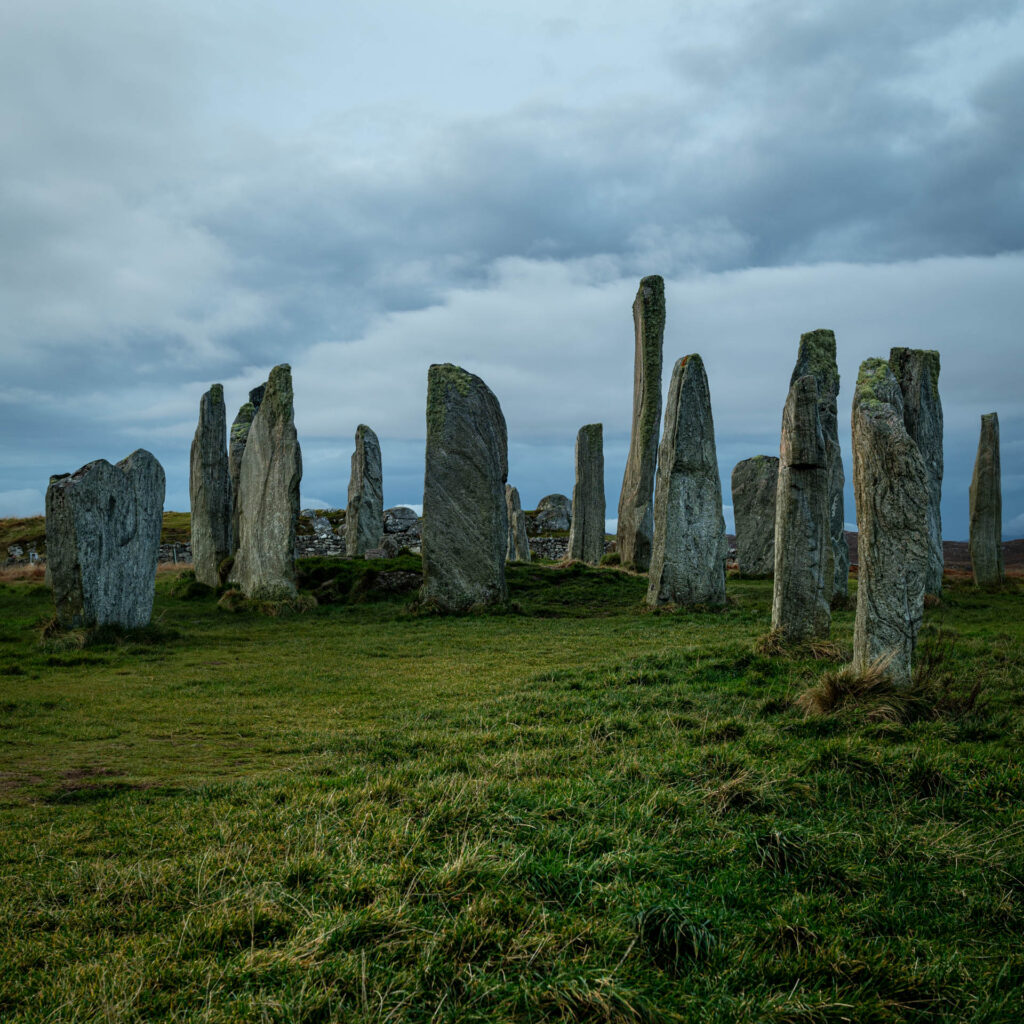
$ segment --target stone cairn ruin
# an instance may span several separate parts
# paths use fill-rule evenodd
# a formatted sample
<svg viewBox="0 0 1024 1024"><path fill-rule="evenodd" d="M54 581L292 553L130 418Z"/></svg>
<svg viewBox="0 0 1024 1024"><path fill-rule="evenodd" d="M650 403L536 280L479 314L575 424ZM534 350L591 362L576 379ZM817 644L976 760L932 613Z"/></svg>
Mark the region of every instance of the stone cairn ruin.
<svg viewBox="0 0 1024 1024"><path fill-rule="evenodd" d="M974 581L977 586L997 586L1004 581L1004 569L1002 543L1001 471L998 415L994 412L982 415L979 444L969 494L969 514L970 520L969 547Z"/></svg>
<svg viewBox="0 0 1024 1024"><path fill-rule="evenodd" d="M575 480L571 510L571 519L567 557L593 565L599 564L604 554L605 516L603 426L598 423L585 425L578 430L575 449Z"/></svg>
<svg viewBox="0 0 1024 1024"><path fill-rule="evenodd" d="M191 553L196 579L207 586L216 587L221 582L220 566L231 555L232 499L228 453L226 443L226 413L222 384L214 384L201 398L198 424L190 450L190 465Z"/></svg>
<svg viewBox="0 0 1024 1024"><path fill-rule="evenodd" d="M661 413L661 383L664 333L666 314L663 278L655 275L642 278L633 306L635 345L633 407L631 437L618 508L617 547L623 565L644 573L650 565L654 528L653 497Z"/></svg>
<svg viewBox="0 0 1024 1024"><path fill-rule="evenodd" d="M531 555L526 526L526 518L522 508L518 489L506 483L505 491L506 509L508 520L508 534L506 560L512 562L518 561L527 562L531 561Z"/></svg>
<svg viewBox="0 0 1024 1024"><path fill-rule="evenodd" d="M910 685L912 657L922 619L930 555L928 520L929 492L927 468L917 445L906 430L901 386L884 359L868 359L861 365L854 396L852 415L854 484L858 527L858 581L852 668L859 673L881 663L894 685L905 688Z"/></svg>
<svg viewBox="0 0 1024 1024"><path fill-rule="evenodd" d="M772 456L759 455L739 462L734 468L731 477L731 491L735 521L737 562L740 574L747 578L772 578L774 571L775 549L774 545L777 487L779 471L779 458Z"/></svg>
<svg viewBox="0 0 1024 1024"><path fill-rule="evenodd" d="M450 613L506 602L508 595L504 569L508 543L508 528L505 493L508 469L506 423L497 399L480 378L452 364L433 364L428 370L423 530L422 535L423 583L420 596L424 604Z"/></svg>
<svg viewBox="0 0 1024 1024"><path fill-rule="evenodd" d="M355 448L351 460L351 468L345 524L346 538L346 553L349 557L364 556L367 551L378 548L383 534L383 489L381 453L377 436L370 427L360 423L355 433Z"/></svg>
<svg viewBox="0 0 1024 1024"><path fill-rule="evenodd" d="M147 625L151 619L165 488L164 470L152 454L140 448L114 466L102 459L87 464L74 473L51 476L46 496L47 565L59 624L65 628L113 625L134 629Z"/></svg>

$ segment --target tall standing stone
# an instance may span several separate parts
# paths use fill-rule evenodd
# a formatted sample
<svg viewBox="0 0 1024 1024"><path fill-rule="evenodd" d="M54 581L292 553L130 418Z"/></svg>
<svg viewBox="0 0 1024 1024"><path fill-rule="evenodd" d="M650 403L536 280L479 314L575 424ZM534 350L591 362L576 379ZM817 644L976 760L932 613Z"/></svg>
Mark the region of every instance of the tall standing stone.
<svg viewBox="0 0 1024 1024"><path fill-rule="evenodd" d="M229 437L228 460L231 501L231 556L236 555L239 543L239 498L241 465L249 431L255 414L255 406L250 402L246 402L240 408L231 426Z"/></svg>
<svg viewBox="0 0 1024 1024"><path fill-rule="evenodd" d="M725 603L725 564L727 548L709 388L701 356L695 354L679 359L674 365L665 411L665 426L658 453L657 482L654 509L654 537L646 601L651 606L669 603L681 605L721 605Z"/></svg>
<svg viewBox="0 0 1024 1024"><path fill-rule="evenodd" d="M282 364L272 370L260 405L251 423L241 462L238 502L239 520L239 544L231 572L231 581L239 585L246 597L260 599L285 599L295 595L294 568L295 535L300 503L299 491L302 472L301 454L294 424L293 395L290 366Z"/></svg>
<svg viewBox="0 0 1024 1024"><path fill-rule="evenodd" d="M829 480L826 442L821 424L819 395L815 377L809 374L799 378L791 385L783 413L777 490L774 547L775 555L772 618L772 630L789 644L828 638L831 618L827 570L832 554L828 525Z"/></svg>
<svg viewBox="0 0 1024 1024"><path fill-rule="evenodd" d="M226 440L226 412L222 385L214 384L201 398L198 424L190 450L191 549L196 580L214 588L220 583L220 565L231 553L231 532L232 510L231 487Z"/></svg>
<svg viewBox="0 0 1024 1024"><path fill-rule="evenodd" d="M845 537L844 490L845 479L838 434L838 409L839 377L836 356L836 342L834 332L825 328L801 334L797 361L789 384L808 374L814 376L818 390L819 416L825 444L828 489L826 511L830 541L825 568L826 596L830 603L845 598L848 592L849 562L849 548Z"/></svg>
<svg viewBox="0 0 1024 1024"><path fill-rule="evenodd" d="M888 674L896 686L907 687L911 680L912 656L922 619L929 560L928 512L929 499L928 474L918 447L905 428L902 388L883 359L867 359L860 367L852 408L853 468L858 530L858 588L853 644L853 668L860 673L880 659L886 659Z"/></svg>
<svg viewBox="0 0 1024 1024"><path fill-rule="evenodd" d="M355 437L355 448L351 460L351 468L345 526L346 534L346 553L350 556L363 556L367 550L378 548L383 532L382 462L379 442L373 430L364 424L359 424Z"/></svg>
<svg viewBox="0 0 1024 1024"><path fill-rule="evenodd" d="M531 555L526 527L526 518L522 508L518 489L507 484L505 488L506 509L508 520L508 535L506 561L516 561L527 562L531 561Z"/></svg>
<svg viewBox="0 0 1024 1024"><path fill-rule="evenodd" d="M150 622L162 523L165 477L162 467L152 454L140 448L114 466L105 460L92 461L75 472L50 478L46 499L47 568L53 590L58 622L66 628L113 624L138 629Z"/></svg>
<svg viewBox="0 0 1024 1024"><path fill-rule="evenodd" d="M940 506L943 474L943 413L938 387L940 359L938 351L893 347L890 352L889 365L900 386L904 404L904 423L909 435L916 443L923 459L928 476L929 502L928 506L929 558L926 593L937 597L941 592L944 563Z"/></svg>
<svg viewBox="0 0 1024 1024"><path fill-rule="evenodd" d="M655 275L642 278L633 306L635 349L632 427L630 445L618 507L617 548L622 564L642 572L647 570L650 564L654 527L653 498L661 409L661 382L664 332L666 313L663 277Z"/></svg>
<svg viewBox="0 0 1024 1024"><path fill-rule="evenodd" d="M996 586L1004 580L1004 569L1002 544L1001 470L998 415L994 413L982 415L979 444L969 493L970 503L970 523L969 546L975 583L979 586Z"/></svg>
<svg viewBox="0 0 1024 1024"><path fill-rule="evenodd" d="M567 554L569 558L595 565L599 564L604 554L605 516L603 437L603 426L599 423L582 426L578 432L575 450L575 476Z"/></svg>
<svg viewBox="0 0 1024 1024"><path fill-rule="evenodd" d="M772 456L759 455L739 462L734 468L731 477L731 488L736 534L737 560L740 573L746 578L771 578L774 572L774 542L779 458Z"/></svg>
<svg viewBox="0 0 1024 1024"><path fill-rule="evenodd" d="M505 570L508 529L504 487L507 479L507 428L498 400L480 378L452 364L433 364L428 371L427 412L422 549L424 583L420 594L424 603L443 611L459 612L507 601Z"/></svg>

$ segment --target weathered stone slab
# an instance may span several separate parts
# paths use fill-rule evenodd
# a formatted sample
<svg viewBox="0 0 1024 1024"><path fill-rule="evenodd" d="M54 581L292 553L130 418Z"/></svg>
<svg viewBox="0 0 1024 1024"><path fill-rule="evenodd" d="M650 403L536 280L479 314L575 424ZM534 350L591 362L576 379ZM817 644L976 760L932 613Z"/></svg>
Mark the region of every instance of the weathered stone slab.
<svg viewBox="0 0 1024 1024"><path fill-rule="evenodd" d="M376 434L366 424L359 424L355 437L355 448L352 458L345 526L346 534L346 551L349 556L363 556L367 550L378 548L383 534L383 503L381 451Z"/></svg>
<svg viewBox="0 0 1024 1024"><path fill-rule="evenodd" d="M239 542L230 579L241 588L247 598L277 600L295 596L294 563L296 527L300 509L301 453L294 424L293 395L290 366L282 364L272 370L260 405L252 420L241 461L238 504Z"/></svg>
<svg viewBox="0 0 1024 1024"><path fill-rule="evenodd" d="M134 629L148 624L151 618L166 480L162 467L152 454L140 448L114 466L105 460L92 461L73 474L52 476L46 494L47 570L54 594L58 622L66 628L113 624Z"/></svg>
<svg viewBox="0 0 1024 1024"><path fill-rule="evenodd" d="M599 564L604 554L605 516L603 437L603 426L599 423L582 426L578 432L575 449L575 483L573 493L571 522L567 553L569 558L595 565Z"/></svg>
<svg viewBox="0 0 1024 1024"><path fill-rule="evenodd" d="M819 414L826 450L828 486L827 511L830 542L825 569L825 592L829 601L840 601L848 595L849 551L845 536L844 490L845 480L838 434L838 411L837 400L840 384L836 356L836 342L834 332L825 328L801 334L797 360L791 379L791 386L799 378L809 374L814 376L818 390Z"/></svg>
<svg viewBox="0 0 1024 1024"><path fill-rule="evenodd" d="M527 562L531 561L531 555L526 527L526 518L522 508L519 493L516 488L506 484L505 490L506 508L508 523L507 561L520 561Z"/></svg>
<svg viewBox="0 0 1024 1024"><path fill-rule="evenodd" d="M929 564L925 593L936 596L941 593L944 563L941 518L941 492L944 466L943 453L943 413L938 387L940 359L938 351L893 347L890 352L889 365L900 386L904 404L904 423L910 437L917 445L923 459L928 476L929 501L928 506Z"/></svg>
<svg viewBox="0 0 1024 1024"><path fill-rule="evenodd" d="M504 489L507 478L507 428L498 400L480 378L452 364L433 364L428 371L427 417L422 548L424 583L420 594L424 603L442 611L459 612L507 601L505 570L508 528Z"/></svg>
<svg viewBox="0 0 1024 1024"><path fill-rule="evenodd" d="M231 485L226 438L226 412L222 385L216 383L201 397L199 419L190 452L191 549L196 580L214 588L221 582L219 569L222 562L231 555L231 534L232 512Z"/></svg>
<svg viewBox="0 0 1024 1024"><path fill-rule="evenodd" d="M571 515L572 505L571 501L567 496L555 493L543 497L538 503L534 520L534 531L538 533L547 533L569 530L571 525Z"/></svg>
<svg viewBox="0 0 1024 1024"><path fill-rule="evenodd" d="M774 544L779 458L772 456L759 455L739 462L734 468L731 477L731 490L736 532L737 562L741 575L748 578L772 578L774 571Z"/></svg>
<svg viewBox="0 0 1024 1024"><path fill-rule="evenodd" d="M995 586L1004 580L1002 537L1001 474L998 415L994 412L982 416L979 443L970 489L970 522L969 545L974 580L977 586Z"/></svg>
<svg viewBox="0 0 1024 1024"><path fill-rule="evenodd" d="M239 541L239 526L238 519L241 465L248 435L256 409L250 401L242 405L232 424L229 436L228 460L231 498L231 555L237 552Z"/></svg>
<svg viewBox="0 0 1024 1024"><path fill-rule="evenodd" d="M929 496L927 471L919 449L905 428L902 389L885 360L868 358L860 367L853 403L852 417L854 485L858 527L858 581L853 654L854 671L863 671L879 659L886 659L888 673L894 684L905 688L911 681L912 657L923 615L925 589L929 560L928 515Z"/></svg>
<svg viewBox="0 0 1024 1024"><path fill-rule="evenodd" d="M831 618L827 571L832 556L828 516L829 485L827 444L821 426L819 395L815 377L809 374L798 378L791 386L783 412L776 506L774 584L773 589L772 630L789 644L828 638Z"/></svg>
<svg viewBox="0 0 1024 1024"><path fill-rule="evenodd" d="M658 453L658 466L654 510L654 536L646 600L649 605L723 605L725 601L725 566L727 546L709 388L701 356L694 354L678 360L674 366L665 411L665 426Z"/></svg>
<svg viewBox="0 0 1024 1024"><path fill-rule="evenodd" d="M663 278L655 275L642 278L633 306L635 349L632 427L630 445L618 507L617 548L622 564L644 573L650 565L654 528L653 498L661 411L661 384L664 332L666 313Z"/></svg>

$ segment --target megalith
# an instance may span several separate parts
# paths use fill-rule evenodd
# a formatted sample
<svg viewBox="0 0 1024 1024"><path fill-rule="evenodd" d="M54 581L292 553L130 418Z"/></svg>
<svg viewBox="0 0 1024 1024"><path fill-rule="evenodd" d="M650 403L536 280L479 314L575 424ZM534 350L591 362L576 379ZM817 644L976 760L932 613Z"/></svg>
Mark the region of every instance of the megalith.
<svg viewBox="0 0 1024 1024"><path fill-rule="evenodd" d="M829 487L827 446L821 424L819 395L815 377L809 374L799 378L791 385L783 412L776 498L772 619L772 631L788 644L828 638L831 620L827 568L832 555L827 514Z"/></svg>
<svg viewBox="0 0 1024 1024"><path fill-rule="evenodd" d="M424 604L446 612L458 612L505 602L508 596L505 575L508 533L505 487L507 479L507 428L498 400L480 378L453 364L433 364L428 370L427 415L422 539L423 581L421 597Z"/></svg>
<svg viewBox="0 0 1024 1024"><path fill-rule="evenodd" d="M102 459L87 464L74 473L51 476L46 496L47 571L53 590L58 622L65 628L117 625L134 629L150 623L162 522L165 481L164 469L152 454L140 448L114 466Z"/></svg>
<svg viewBox="0 0 1024 1024"><path fill-rule="evenodd" d="M893 347L890 352L889 365L900 386L904 407L904 424L910 437L917 444L927 472L929 497L928 508L929 561L926 583L926 594L937 596L941 593L944 563L940 506L943 474L943 413L938 387L940 359L938 351Z"/></svg>
<svg viewBox="0 0 1024 1024"><path fill-rule="evenodd" d="M759 455L737 463L731 474L731 494L735 521L737 560L740 575L749 578L771 578L774 571L774 544L779 458L772 456Z"/></svg>
<svg viewBox="0 0 1024 1024"><path fill-rule="evenodd" d="M191 547L195 576L198 581L212 587L220 585L220 564L231 555L231 530L232 512L231 485L226 438L226 412L222 384L214 384L201 398L198 424L190 449L190 469Z"/></svg>
<svg viewBox="0 0 1024 1024"><path fill-rule="evenodd" d="M695 354L679 359L674 365L666 404L664 430L659 449L654 511L654 535L646 600L650 607L670 603L680 605L723 605L725 601L725 566L727 547L709 387L701 356Z"/></svg>
<svg viewBox="0 0 1024 1024"><path fill-rule="evenodd" d="M903 688L910 684L912 657L922 619L929 560L928 515L929 492L927 471L921 453L905 427L902 390L887 362L876 358L862 362L853 399L852 420L854 486L858 528L858 584L853 646L853 668L860 673L882 658L893 684Z"/></svg>
<svg viewBox="0 0 1024 1024"><path fill-rule="evenodd" d="M573 492L570 529L567 552L569 558L594 565L599 564L604 554L605 522L606 507L604 485L603 426L598 423L582 426L578 432L575 449L575 482Z"/></svg>
<svg viewBox="0 0 1024 1024"><path fill-rule="evenodd" d="M521 505L520 495L516 487L506 484L505 489L506 510L508 521L508 536L506 554L506 560L527 562L531 561L531 555L526 526L526 517Z"/></svg>
<svg viewBox="0 0 1024 1024"><path fill-rule="evenodd" d="M661 384L664 332L666 313L663 278L655 275L642 278L633 306L635 341L633 408L630 444L618 506L617 548L622 564L644 573L650 565L654 528L653 499L661 409Z"/></svg>
<svg viewBox="0 0 1024 1024"><path fill-rule="evenodd" d="M1002 539L1001 474L998 415L994 413L982 415L979 443L969 494L969 547L975 584L979 586L992 586L1001 583L1004 578Z"/></svg>
<svg viewBox="0 0 1024 1024"><path fill-rule="evenodd" d="M346 555L351 556L363 556L367 550L379 548L383 530L382 460L378 439L373 430L364 424L357 426L355 437L355 447L352 457L345 525L346 541Z"/></svg>
<svg viewBox="0 0 1024 1024"><path fill-rule="evenodd" d="M230 535L232 556L236 554L239 543L239 526L238 519L241 464L249 431L255 414L255 407L251 401L241 406L232 424L229 436L228 459L231 505L231 524Z"/></svg>
<svg viewBox="0 0 1024 1024"><path fill-rule="evenodd" d="M845 535L844 490L845 480L838 434L838 410L837 401L840 383L836 357L836 340L833 330L819 329L801 335L796 364L789 384L806 375L814 376L818 391L819 417L825 444L827 479L827 498L826 511L830 544L826 554L825 577L825 597L830 603L844 599L848 595L849 550Z"/></svg>
<svg viewBox="0 0 1024 1024"><path fill-rule="evenodd" d="M230 577L231 582L239 586L247 598L272 600L285 599L295 596L294 559L296 526L300 509L301 453L294 424L293 393L290 365L282 364L271 370L260 405L252 420L241 461L238 500L239 542Z"/></svg>

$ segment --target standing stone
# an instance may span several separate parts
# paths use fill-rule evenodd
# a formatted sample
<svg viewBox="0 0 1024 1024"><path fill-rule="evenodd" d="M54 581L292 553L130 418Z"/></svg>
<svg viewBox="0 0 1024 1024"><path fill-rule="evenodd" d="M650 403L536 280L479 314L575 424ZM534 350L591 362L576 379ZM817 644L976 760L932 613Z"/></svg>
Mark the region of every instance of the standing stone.
<svg viewBox="0 0 1024 1024"><path fill-rule="evenodd" d="M599 423L582 426L578 432L575 450L575 483L573 492L571 521L567 552L569 558L595 565L599 564L604 554L605 514L603 439L603 426Z"/></svg>
<svg viewBox="0 0 1024 1024"><path fill-rule="evenodd" d="M819 395L815 377L809 374L799 378L791 385L783 413L777 490L774 547L775 554L772 620L772 630L789 644L828 638L830 627L830 610L827 569L832 554L827 517L829 483L826 442L821 424Z"/></svg>
<svg viewBox="0 0 1024 1024"><path fill-rule="evenodd" d="M508 535L506 561L512 561L531 562L531 555L526 527L526 518L522 508L518 489L507 484L505 488L506 509L508 520Z"/></svg>
<svg viewBox="0 0 1024 1024"><path fill-rule="evenodd" d="M727 546L709 388L701 356L694 354L678 360L674 366L666 406L664 431L658 453L657 485L655 494L653 547L646 600L650 606L672 603L679 605L724 605Z"/></svg>
<svg viewBox="0 0 1024 1024"><path fill-rule="evenodd" d="M839 377L836 358L836 343L834 331L820 329L801 335L797 361L790 382L791 386L799 378L809 374L814 376L818 388L819 416L825 443L828 492L826 508L830 546L826 553L825 577L826 599L830 602L844 600L848 593L849 550L845 535L844 490L845 480L838 434L838 409Z"/></svg>
<svg viewBox="0 0 1024 1024"><path fill-rule="evenodd" d="M255 414L255 408L251 401L241 406L230 429L228 459L231 501L231 556L236 555L239 543L239 498L241 465L249 431Z"/></svg>
<svg viewBox="0 0 1024 1024"><path fill-rule="evenodd" d="M232 568L231 581L239 586L247 598L276 600L295 596L294 561L296 526L300 509L299 490L302 472L301 454L294 425L293 394L290 366L283 363L272 370L260 405L251 423L241 463L238 500L239 522L239 545Z"/></svg>
<svg viewBox="0 0 1024 1024"><path fill-rule="evenodd" d="M214 588L220 583L220 564L231 555L231 525L232 515L231 484L226 443L226 413L222 385L216 383L201 397L199 418L190 453L191 550L196 580Z"/></svg>
<svg viewBox="0 0 1024 1024"><path fill-rule="evenodd" d="M480 378L452 364L433 364L428 371L427 412L422 549L424 583L420 594L424 603L443 611L456 612L506 602L508 595L504 569L507 549L508 527L504 488L507 478L507 428L498 400Z"/></svg>
<svg viewBox="0 0 1024 1024"><path fill-rule="evenodd" d="M970 523L969 546L975 584L979 586L991 586L1000 584L1004 578L1002 539L1001 478L999 431L998 415L994 412L982 416L979 444L970 489Z"/></svg>
<svg viewBox="0 0 1024 1024"><path fill-rule="evenodd" d="M538 503L533 525L535 533L546 533L562 531L569 531L571 524L571 517L572 503L567 496L555 493L543 497Z"/></svg>
<svg viewBox="0 0 1024 1024"><path fill-rule="evenodd" d="M162 467L152 454L140 448L114 466L102 459L87 464L73 474L51 476L46 496L47 569L53 589L58 622L66 628L113 624L128 628L139 628L150 622L162 523L165 477Z"/></svg>
<svg viewBox="0 0 1024 1024"><path fill-rule="evenodd" d="M919 449L905 428L902 389L888 365L883 359L867 359L860 367L853 403L852 417L854 485L858 527L858 588L853 644L853 669L861 673L879 659L886 659L886 670L895 685L906 688L911 680L912 655L922 619L929 558L928 513L929 495L927 470Z"/></svg>
<svg viewBox="0 0 1024 1024"><path fill-rule="evenodd" d="M253 405L254 414L258 411L262 403L268 385L268 381L249 391L249 404Z"/></svg>
<svg viewBox="0 0 1024 1024"><path fill-rule="evenodd" d="M630 445L618 507L617 548L622 564L644 573L650 565L654 525L653 498L661 409L661 382L664 332L666 313L663 279L658 275L642 278L633 306L635 346L633 410Z"/></svg>
<svg viewBox="0 0 1024 1024"><path fill-rule="evenodd" d="M736 534L737 560L740 573L747 578L772 578L774 570L774 544L779 458L772 456L759 455L739 462L734 468L731 477L731 488Z"/></svg>
<svg viewBox="0 0 1024 1024"><path fill-rule="evenodd" d="M351 556L363 556L367 550L376 549L380 544L383 530L382 464L379 442L373 430L360 423L355 434L355 449L351 459L351 469L345 525L346 539L346 555Z"/></svg>
<svg viewBox="0 0 1024 1024"><path fill-rule="evenodd" d="M925 594L937 596L941 593L944 563L940 506L943 472L943 414L938 388L940 357L937 351L893 347L890 352L889 365L900 386L904 404L904 423L909 435L916 443L923 459L928 476L929 502L928 507L929 563Z"/></svg>

